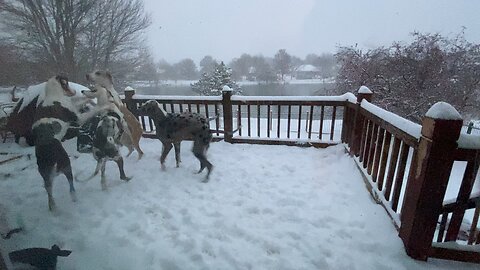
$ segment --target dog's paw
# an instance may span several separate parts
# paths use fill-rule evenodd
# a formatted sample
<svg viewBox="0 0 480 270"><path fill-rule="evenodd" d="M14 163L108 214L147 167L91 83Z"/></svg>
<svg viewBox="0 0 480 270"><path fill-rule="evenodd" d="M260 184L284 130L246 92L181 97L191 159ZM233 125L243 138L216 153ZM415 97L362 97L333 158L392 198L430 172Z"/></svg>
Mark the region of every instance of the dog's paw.
<svg viewBox="0 0 480 270"><path fill-rule="evenodd" d="M70 193L72 202L77 202L77 197L75 192L72 192Z"/></svg>
<svg viewBox="0 0 480 270"><path fill-rule="evenodd" d="M131 180L133 177L126 177L126 176L120 179L123 180L127 182Z"/></svg>

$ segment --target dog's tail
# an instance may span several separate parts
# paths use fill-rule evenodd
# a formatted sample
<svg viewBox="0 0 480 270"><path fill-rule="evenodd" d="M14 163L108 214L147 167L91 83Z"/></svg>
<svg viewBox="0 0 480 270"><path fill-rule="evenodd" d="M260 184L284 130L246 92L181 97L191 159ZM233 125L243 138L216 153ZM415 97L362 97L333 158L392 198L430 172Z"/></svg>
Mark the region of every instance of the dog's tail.
<svg viewBox="0 0 480 270"><path fill-rule="evenodd" d="M242 127L241 126L237 126L239 127L231 132L227 132L223 130L218 130L210 129L210 133L212 134L216 133L220 133L225 134L232 135L239 131Z"/></svg>
<svg viewBox="0 0 480 270"><path fill-rule="evenodd" d="M80 182L86 182L90 180L95 177L98 173L99 172L94 172L92 175L84 179L80 179L78 176L78 173L75 177L75 181Z"/></svg>
<svg viewBox="0 0 480 270"><path fill-rule="evenodd" d="M214 115L216 116L210 117L208 118L208 122L215 120L218 118L219 118L219 114Z"/></svg>

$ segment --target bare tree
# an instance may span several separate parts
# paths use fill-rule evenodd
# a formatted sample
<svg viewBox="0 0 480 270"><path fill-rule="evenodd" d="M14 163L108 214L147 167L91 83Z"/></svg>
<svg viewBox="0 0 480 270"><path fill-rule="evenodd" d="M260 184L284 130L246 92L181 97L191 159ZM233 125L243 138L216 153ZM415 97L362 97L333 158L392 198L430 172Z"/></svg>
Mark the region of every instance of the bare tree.
<svg viewBox="0 0 480 270"><path fill-rule="evenodd" d="M412 43L405 45L398 43L386 48L382 47L364 52L354 47L341 48L336 55L341 65L337 78L337 88L341 91L350 91L362 85L368 85L375 93L377 102L380 106L418 122L429 108L437 101L445 101L450 103L466 116L473 115L479 116L477 111L480 107L477 99L480 89L480 45L467 42L464 38L463 33L454 38L446 38L438 34L427 34L413 33L414 39Z"/></svg>
<svg viewBox="0 0 480 270"><path fill-rule="evenodd" d="M37 62L42 64L53 72L65 72L74 79L78 79L81 74L97 65L103 68L108 68L113 59L122 59L139 39L142 31L151 23L148 16L144 14L143 2L139 0L130 1L126 0L34 0L5 0L0 3L0 12L3 18L2 23L5 28L18 48L23 51Z"/></svg>
<svg viewBox="0 0 480 270"><path fill-rule="evenodd" d="M275 69L279 72L280 72L282 80L284 79L284 75L290 72L291 66L291 56L287 53L285 49L280 49L275 55L274 59L274 63Z"/></svg>

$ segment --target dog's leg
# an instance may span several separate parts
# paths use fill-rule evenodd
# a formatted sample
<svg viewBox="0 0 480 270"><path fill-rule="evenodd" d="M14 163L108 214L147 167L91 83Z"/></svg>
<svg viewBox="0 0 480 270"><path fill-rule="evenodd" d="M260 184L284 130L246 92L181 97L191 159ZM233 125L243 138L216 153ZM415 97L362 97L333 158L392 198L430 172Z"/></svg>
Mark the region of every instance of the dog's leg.
<svg viewBox="0 0 480 270"><path fill-rule="evenodd" d="M53 198L52 191L53 179L52 174L53 168L49 167L50 168L39 168L39 171L44 181L44 186L46 190L48 197L48 202L49 210L53 212L56 208L55 202Z"/></svg>
<svg viewBox="0 0 480 270"><path fill-rule="evenodd" d="M106 165L106 161L107 161L104 157L101 162L101 186L103 191L106 191L107 189L105 173Z"/></svg>
<svg viewBox="0 0 480 270"><path fill-rule="evenodd" d="M127 147L129 150L128 154L125 156L128 157L133 153L134 149L135 148L130 145L127 145Z"/></svg>
<svg viewBox="0 0 480 270"><path fill-rule="evenodd" d="M144 153L143 152L140 148L139 141L140 140L134 140L134 143L133 141L135 149L138 153L138 159L139 161L142 157Z"/></svg>
<svg viewBox="0 0 480 270"><path fill-rule="evenodd" d="M56 151L57 166L57 172L61 172L65 175L69 182L70 188L70 196L71 194L72 201L76 201L75 189L73 183L73 177L71 163L67 153L60 142L56 140L55 139L54 144L55 149L52 150Z"/></svg>
<svg viewBox="0 0 480 270"><path fill-rule="evenodd" d="M73 202L76 202L77 200L75 192L75 190L73 182L73 177L72 170L71 166L66 167L68 168L63 169L63 172L67 179L69 183L70 188L70 192L71 198Z"/></svg>
<svg viewBox="0 0 480 270"><path fill-rule="evenodd" d="M113 160L117 163L119 169L120 175L120 179L126 181L128 181L132 178L126 176L124 170L124 165L123 158L120 156L117 158Z"/></svg>
<svg viewBox="0 0 480 270"><path fill-rule="evenodd" d="M196 140L194 143L193 148L193 152L195 156L200 162L200 170L196 173L201 173L204 169L206 167L208 171L207 175L203 182L208 182L209 176L213 167L213 165L206 159L205 152L206 145L205 145L200 141Z"/></svg>
<svg viewBox="0 0 480 270"><path fill-rule="evenodd" d="M176 162L176 166L177 168L179 167L181 162L180 147L181 142L178 142L173 144L174 146Z"/></svg>
<svg viewBox="0 0 480 270"><path fill-rule="evenodd" d="M162 170L164 170L166 169L164 164L165 162L166 157L172 148L173 147L172 143L164 143L162 142L163 145L162 152L160 159L161 166Z"/></svg>

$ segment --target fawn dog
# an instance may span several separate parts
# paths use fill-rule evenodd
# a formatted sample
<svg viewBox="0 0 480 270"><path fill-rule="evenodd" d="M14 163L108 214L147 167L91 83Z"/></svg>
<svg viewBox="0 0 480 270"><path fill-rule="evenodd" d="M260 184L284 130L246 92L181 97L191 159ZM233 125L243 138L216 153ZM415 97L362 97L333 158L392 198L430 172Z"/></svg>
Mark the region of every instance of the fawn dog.
<svg viewBox="0 0 480 270"><path fill-rule="evenodd" d="M126 155L128 156L132 153L134 148L138 153L138 160L143 156L143 152L140 147L139 142L141 137L143 133L143 129L141 125L137 119L128 109L123 103L120 98L113 86L113 79L111 74L107 71L102 71L98 70L86 75L87 80L93 83L106 89L108 94L108 102L115 104L123 115L124 120L123 123L126 123L125 131L120 139L121 143L129 148L129 153Z"/></svg>

